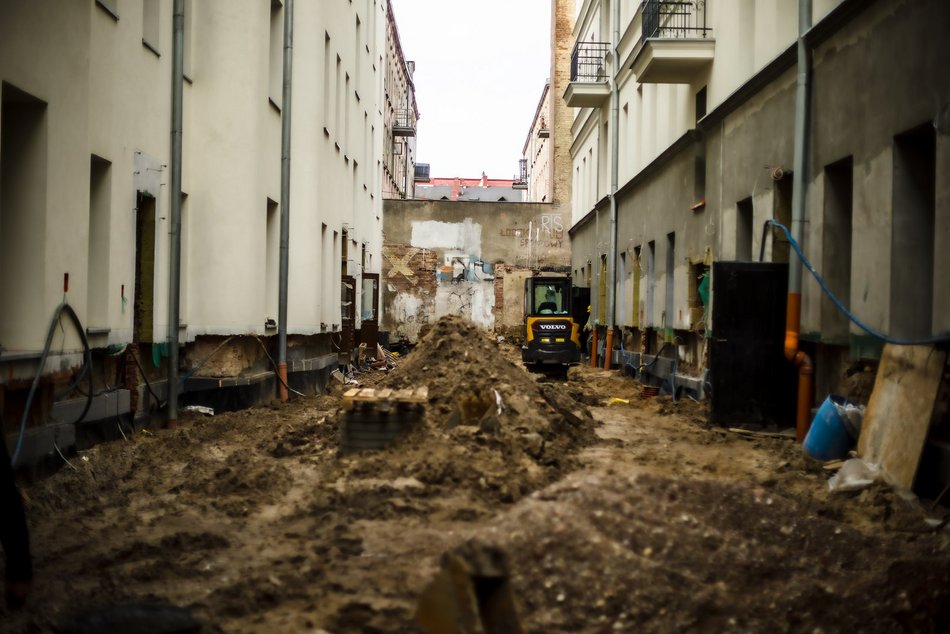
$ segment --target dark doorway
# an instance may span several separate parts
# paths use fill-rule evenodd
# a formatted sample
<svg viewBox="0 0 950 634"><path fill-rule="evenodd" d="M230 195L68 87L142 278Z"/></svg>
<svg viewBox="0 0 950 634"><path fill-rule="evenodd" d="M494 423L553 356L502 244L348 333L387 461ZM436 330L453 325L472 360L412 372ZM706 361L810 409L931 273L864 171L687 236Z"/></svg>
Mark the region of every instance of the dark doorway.
<svg viewBox="0 0 950 634"><path fill-rule="evenodd" d="M378 320L379 306L379 274L373 273L364 273L362 278L361 297L361 321L362 319L360 342L366 344L368 353L375 355L379 328Z"/></svg>
<svg viewBox="0 0 950 634"><path fill-rule="evenodd" d="M339 354L348 359L354 345L356 306L356 281L353 276L343 275L341 281L342 323L342 331Z"/></svg>
<svg viewBox="0 0 950 634"><path fill-rule="evenodd" d="M135 280L133 322L133 342L138 343L153 343L153 309L155 254L155 198L146 192L138 191L136 199Z"/></svg>
<svg viewBox="0 0 950 634"><path fill-rule="evenodd" d="M783 263L715 262L713 266L713 333L710 352L711 421L721 425L760 424L792 425L795 417L796 371L784 356L785 317L788 265Z"/></svg>

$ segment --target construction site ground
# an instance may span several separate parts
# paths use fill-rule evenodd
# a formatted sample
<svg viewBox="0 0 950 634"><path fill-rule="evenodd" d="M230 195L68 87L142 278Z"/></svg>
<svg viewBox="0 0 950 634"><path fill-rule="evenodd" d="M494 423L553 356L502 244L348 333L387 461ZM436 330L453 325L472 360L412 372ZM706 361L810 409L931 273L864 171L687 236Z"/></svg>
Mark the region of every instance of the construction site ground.
<svg viewBox="0 0 950 634"><path fill-rule="evenodd" d="M36 572L34 593L24 611L2 614L0 632L56 631L90 609L127 602L164 602L189 608L209 632L413 632L417 598L439 570L441 554L471 540L498 547L507 554L518 612L527 632L797 631L947 631L950 627L950 535L924 524L925 505L904 499L882 484L852 495L828 493L828 471L805 458L792 439L737 433L707 424L705 406L690 400L640 399L640 385L619 372L576 367L566 380L546 380L521 368L517 349L458 319L443 319L389 372L374 370L358 377L365 385L392 388L428 386L427 414L406 437L384 451L339 455L342 385L334 381L328 394L213 416L187 414L178 429L144 431L69 457L71 465L25 490Z"/></svg>

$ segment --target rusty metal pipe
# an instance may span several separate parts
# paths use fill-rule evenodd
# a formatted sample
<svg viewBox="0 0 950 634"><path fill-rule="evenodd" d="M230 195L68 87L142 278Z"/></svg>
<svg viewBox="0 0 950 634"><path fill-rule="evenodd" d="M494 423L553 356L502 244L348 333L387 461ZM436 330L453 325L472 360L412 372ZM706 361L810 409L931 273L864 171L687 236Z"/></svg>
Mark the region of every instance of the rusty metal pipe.
<svg viewBox="0 0 950 634"><path fill-rule="evenodd" d="M591 367L594 368L598 367L597 360L598 331L596 327L592 329L591 340Z"/></svg>
<svg viewBox="0 0 950 634"><path fill-rule="evenodd" d="M799 376L798 381L796 415L796 438L798 442L802 443L809 428L811 404L813 399L813 382L814 366L810 357L803 351L799 349L801 294L789 292L787 299L786 332L784 351L786 358L797 367Z"/></svg>
<svg viewBox="0 0 950 634"><path fill-rule="evenodd" d="M604 363L604 370L611 370L612 360L612 351L614 335L614 327L608 327L606 335Z"/></svg>

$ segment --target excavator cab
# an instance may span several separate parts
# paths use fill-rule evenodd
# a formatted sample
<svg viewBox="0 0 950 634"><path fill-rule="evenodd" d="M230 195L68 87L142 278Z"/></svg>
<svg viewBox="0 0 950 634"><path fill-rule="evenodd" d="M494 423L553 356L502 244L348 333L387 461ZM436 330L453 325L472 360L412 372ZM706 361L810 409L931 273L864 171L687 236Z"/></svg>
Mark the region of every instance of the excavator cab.
<svg viewBox="0 0 950 634"><path fill-rule="evenodd" d="M580 361L580 335L581 325L575 321L572 315L572 287L571 278L566 276L533 276L525 279L525 342L522 348L522 360L530 369L543 372L556 371L566 372L567 366Z"/></svg>

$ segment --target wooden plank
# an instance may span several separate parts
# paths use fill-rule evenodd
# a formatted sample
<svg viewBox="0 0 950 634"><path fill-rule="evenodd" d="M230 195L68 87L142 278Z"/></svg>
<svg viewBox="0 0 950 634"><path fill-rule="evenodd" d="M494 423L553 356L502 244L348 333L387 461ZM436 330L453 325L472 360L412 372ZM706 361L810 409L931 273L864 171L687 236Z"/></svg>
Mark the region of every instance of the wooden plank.
<svg viewBox="0 0 950 634"><path fill-rule="evenodd" d="M382 400L389 399L393 393L393 389L383 389L378 391L376 395L378 399Z"/></svg>
<svg viewBox="0 0 950 634"><path fill-rule="evenodd" d="M912 486L933 413L934 403L941 380L946 359L945 353L930 346L895 346L888 344L884 349L868 406L866 411L858 444L858 454L866 462L879 465L894 485L908 489Z"/></svg>
<svg viewBox="0 0 950 634"><path fill-rule="evenodd" d="M365 402L370 401L377 400L376 391L372 388L363 388L354 396L352 400L357 401Z"/></svg>
<svg viewBox="0 0 950 634"><path fill-rule="evenodd" d="M359 392L361 388L351 388L344 393L343 398L345 400L350 400L354 398Z"/></svg>

